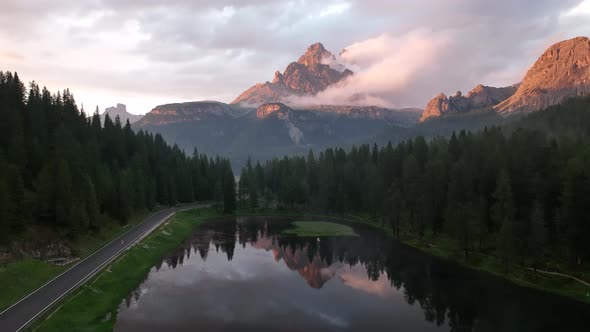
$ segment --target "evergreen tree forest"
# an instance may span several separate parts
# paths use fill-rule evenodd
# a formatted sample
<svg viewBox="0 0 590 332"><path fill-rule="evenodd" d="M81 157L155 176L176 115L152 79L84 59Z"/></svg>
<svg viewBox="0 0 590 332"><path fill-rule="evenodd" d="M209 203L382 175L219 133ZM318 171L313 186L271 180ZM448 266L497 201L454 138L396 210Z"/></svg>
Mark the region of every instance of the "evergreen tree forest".
<svg viewBox="0 0 590 332"><path fill-rule="evenodd" d="M364 145L345 150L340 148L328 149L319 153L273 160L262 165L249 162L242 172L238 189L238 205L250 207L275 203L286 208L296 208L326 213L358 215L390 228L396 236L417 238L434 237L450 238L467 259L474 251L494 255L507 264L521 264L536 268L549 261L566 261L575 267L587 266L590 259L590 143L587 138L590 128L590 121L585 121L590 113L590 98L570 101L521 119L506 127L490 127L476 133L462 131L447 138L436 138L428 141L421 136L395 145L376 146Z"/></svg>
<svg viewBox="0 0 590 332"><path fill-rule="evenodd" d="M231 212L235 205L235 180L228 160L219 158L211 159L195 151L192 156L187 156L177 147L167 145L161 136L140 131L135 134L129 123L121 123L119 118L112 119L107 115L103 124L97 110L91 117L78 108L71 92L67 90L53 94L33 82L26 88L16 73L0 71L0 241L23 232L32 224L63 230L70 238L98 230L107 223L116 222L123 224L137 211L154 208L157 204L168 205L199 200L223 200L226 212Z"/></svg>

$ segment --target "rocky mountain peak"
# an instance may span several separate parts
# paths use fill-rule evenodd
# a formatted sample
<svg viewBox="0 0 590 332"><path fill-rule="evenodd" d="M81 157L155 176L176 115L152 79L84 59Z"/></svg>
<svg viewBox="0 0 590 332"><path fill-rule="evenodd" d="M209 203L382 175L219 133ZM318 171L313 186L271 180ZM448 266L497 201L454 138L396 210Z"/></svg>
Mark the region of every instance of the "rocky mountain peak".
<svg viewBox="0 0 590 332"><path fill-rule="evenodd" d="M279 72L281 71L276 71L275 74L274 78L272 82L274 84L283 84L283 75Z"/></svg>
<svg viewBox="0 0 590 332"><path fill-rule="evenodd" d="M325 89L329 86L336 83L353 74L349 69L345 69L341 72L322 62L335 59L334 55L325 49L321 43L317 43L310 46L297 62L291 62L286 68L282 74L279 70L275 72L273 81L262 84L257 84L245 91L232 102L232 104L243 103L251 105L258 105L270 102L284 102L289 96L312 96Z"/></svg>
<svg viewBox="0 0 590 332"><path fill-rule="evenodd" d="M475 87L468 93L468 96L475 94L480 93L486 89L486 88L487 87L480 83Z"/></svg>
<svg viewBox="0 0 590 332"><path fill-rule="evenodd" d="M497 106L496 110L500 113L506 115L516 113L536 111L561 102L566 98L590 94L590 40L586 37L578 37L554 44L543 53L528 71L515 94Z"/></svg>
<svg viewBox="0 0 590 332"><path fill-rule="evenodd" d="M330 59L334 59L334 55L330 52L326 50L322 43L316 43L310 46L309 46L305 54L301 56L297 62L306 66L312 66L318 64L322 64L322 60L323 61L328 58Z"/></svg>

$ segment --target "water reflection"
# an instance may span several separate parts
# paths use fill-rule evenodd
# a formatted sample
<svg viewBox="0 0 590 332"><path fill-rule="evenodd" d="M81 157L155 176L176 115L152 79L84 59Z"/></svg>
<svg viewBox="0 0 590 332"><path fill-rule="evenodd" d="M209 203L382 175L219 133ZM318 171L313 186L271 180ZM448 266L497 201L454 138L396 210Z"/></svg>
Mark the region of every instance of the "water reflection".
<svg viewBox="0 0 590 332"><path fill-rule="evenodd" d="M585 320L590 313L590 306L510 285L500 280L435 259L402 245L377 231L357 225L353 226L360 237L314 238L281 237L281 232L289 226L288 219L255 217L221 220L208 223L195 232L181 248L165 257L148 275L142 285L125 299L120 308L115 331L199 330L210 331L249 330L264 331L343 331L427 331L432 330L455 331L586 331Z"/></svg>

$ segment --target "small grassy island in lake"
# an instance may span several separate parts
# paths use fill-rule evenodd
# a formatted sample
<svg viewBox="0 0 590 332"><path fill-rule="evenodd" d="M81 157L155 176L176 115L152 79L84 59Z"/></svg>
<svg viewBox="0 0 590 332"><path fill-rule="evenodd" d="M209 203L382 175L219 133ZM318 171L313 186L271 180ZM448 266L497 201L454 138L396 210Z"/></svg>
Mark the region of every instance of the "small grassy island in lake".
<svg viewBox="0 0 590 332"><path fill-rule="evenodd" d="M335 223L320 221L296 221L292 223L296 228L289 229L284 231L283 233L289 235L295 235L301 237L313 237L336 236L358 236L351 227L344 225Z"/></svg>

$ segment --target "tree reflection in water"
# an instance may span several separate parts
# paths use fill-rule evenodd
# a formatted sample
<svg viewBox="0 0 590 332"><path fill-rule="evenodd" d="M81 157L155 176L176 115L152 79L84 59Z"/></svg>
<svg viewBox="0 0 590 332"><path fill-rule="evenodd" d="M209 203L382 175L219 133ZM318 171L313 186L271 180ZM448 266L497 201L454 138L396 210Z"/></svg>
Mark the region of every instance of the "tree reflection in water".
<svg viewBox="0 0 590 332"><path fill-rule="evenodd" d="M249 247L272 253L275 261L298 273L312 288L320 290L330 283L339 282L353 289L378 297L385 297L402 294L406 304L419 306L423 311L425 320L452 331L586 331L584 319L590 315L589 306L558 297L514 286L496 278L460 267L454 264L431 257L406 246L380 232L361 225L351 225L360 237L301 238L281 235L282 231L289 227L288 219L252 217L213 221L204 225L191 236L182 247L166 256L155 266L154 271L162 269L175 269L198 256L205 263L211 250L225 254L227 261L233 261L235 251ZM143 291L141 286L125 299L126 307L139 300Z"/></svg>

